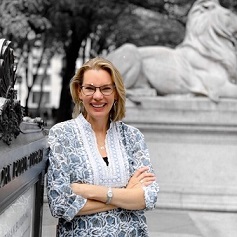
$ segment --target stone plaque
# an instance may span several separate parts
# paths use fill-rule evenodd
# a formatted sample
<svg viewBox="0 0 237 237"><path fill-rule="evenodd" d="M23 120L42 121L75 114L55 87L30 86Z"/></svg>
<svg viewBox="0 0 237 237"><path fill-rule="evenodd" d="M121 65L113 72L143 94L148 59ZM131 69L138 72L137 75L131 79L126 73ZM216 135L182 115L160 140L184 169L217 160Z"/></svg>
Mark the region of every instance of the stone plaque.
<svg viewBox="0 0 237 237"><path fill-rule="evenodd" d="M32 236L33 219L34 215L34 210L35 190L34 186L33 186L23 194L4 211L0 216L0 236L3 237L18 237L16 236L27 237Z"/></svg>

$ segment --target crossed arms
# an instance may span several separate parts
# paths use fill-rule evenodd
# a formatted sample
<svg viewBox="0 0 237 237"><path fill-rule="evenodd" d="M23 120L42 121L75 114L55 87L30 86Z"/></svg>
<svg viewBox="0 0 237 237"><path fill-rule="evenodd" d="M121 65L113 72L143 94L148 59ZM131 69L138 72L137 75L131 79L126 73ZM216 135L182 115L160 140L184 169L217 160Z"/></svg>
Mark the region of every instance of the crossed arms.
<svg viewBox="0 0 237 237"><path fill-rule="evenodd" d="M80 211L79 211L77 215L84 215L93 214L99 212L106 211L118 208L121 208L129 210L137 210L145 208L145 203L144 192L143 188L150 185L151 183L155 181L155 174L147 172L149 168L147 167L142 167L137 170L130 179L126 187L127 188L112 188L113 196L110 204L106 205L108 187L103 186L87 184L72 183L71 186L73 192L77 195L79 195L88 200L87 201Z"/></svg>

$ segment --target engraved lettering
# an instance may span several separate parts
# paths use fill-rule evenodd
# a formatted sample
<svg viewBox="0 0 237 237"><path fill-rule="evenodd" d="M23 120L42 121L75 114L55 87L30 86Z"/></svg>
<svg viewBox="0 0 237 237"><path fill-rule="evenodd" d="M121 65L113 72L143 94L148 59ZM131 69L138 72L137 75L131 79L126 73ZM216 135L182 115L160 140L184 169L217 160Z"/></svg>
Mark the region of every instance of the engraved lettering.
<svg viewBox="0 0 237 237"><path fill-rule="evenodd" d="M28 170L30 168L42 162L43 160L43 149L41 149L32 153L28 156L23 157L6 166L1 169L0 170L0 188L1 188L10 182L14 179L18 177Z"/></svg>
<svg viewBox="0 0 237 237"><path fill-rule="evenodd" d="M11 181L10 169L10 165L6 165L8 166L2 168L1 173L0 187L3 187L4 186Z"/></svg>
<svg viewBox="0 0 237 237"><path fill-rule="evenodd" d="M17 177L22 174L26 171L28 167L27 164L27 157L24 157L14 162L13 163L13 178Z"/></svg>

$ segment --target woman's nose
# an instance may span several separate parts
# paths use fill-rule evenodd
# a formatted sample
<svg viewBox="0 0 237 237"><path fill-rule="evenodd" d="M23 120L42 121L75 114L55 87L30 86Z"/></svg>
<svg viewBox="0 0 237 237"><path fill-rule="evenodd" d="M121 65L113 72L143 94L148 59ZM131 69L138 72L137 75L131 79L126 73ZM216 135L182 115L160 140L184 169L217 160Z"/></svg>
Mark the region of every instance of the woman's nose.
<svg viewBox="0 0 237 237"><path fill-rule="evenodd" d="M93 95L94 98L99 98L103 97L103 95L100 90L100 88L96 88L95 93Z"/></svg>

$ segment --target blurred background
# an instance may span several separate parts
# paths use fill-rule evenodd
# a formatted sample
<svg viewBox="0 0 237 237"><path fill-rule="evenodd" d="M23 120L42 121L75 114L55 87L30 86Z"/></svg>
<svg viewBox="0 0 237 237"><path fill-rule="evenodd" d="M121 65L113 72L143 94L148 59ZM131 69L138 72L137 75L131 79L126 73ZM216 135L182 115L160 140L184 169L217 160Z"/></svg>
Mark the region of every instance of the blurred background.
<svg viewBox="0 0 237 237"><path fill-rule="evenodd" d="M64 121L71 118L72 104L68 85L76 70L85 60L98 55L104 56L123 44L129 42L138 46L151 45L164 45L172 48L178 45L184 37L187 14L195 0L102 0L98 1L94 0L89 1L83 0L0 0L0 37L12 41L17 65L17 82L15 86L19 100L25 109L25 116L35 117L39 116L45 120L49 126L57 122ZM236 0L220 0L221 5L236 12L237 4Z"/></svg>
<svg viewBox="0 0 237 237"><path fill-rule="evenodd" d="M184 40L188 13L195 0L55 0L0 0L0 37L11 41L17 67L15 88L17 92L17 97L24 109L25 116L33 117L41 117L47 124L48 129L54 124L71 118L72 110L72 101L69 90L69 83L76 70L88 59L97 56L105 56L126 43L132 43L138 46L149 46L153 45L174 48ZM140 106L131 106L126 116L127 121L136 122L138 126L145 134L155 169L159 171L160 196L158 202L158 207L154 212L148 213L149 225L151 236L168 237L192 237L196 236L209 237L237 237L237 207L236 171L237 137L236 114L237 108L236 100L222 100L219 104L205 99L192 101L185 98L164 101L160 98L146 98ZM47 199L45 195L43 237L54 236L57 222L49 213ZM236 13L237 9L237 0L219 0L220 4Z"/></svg>

